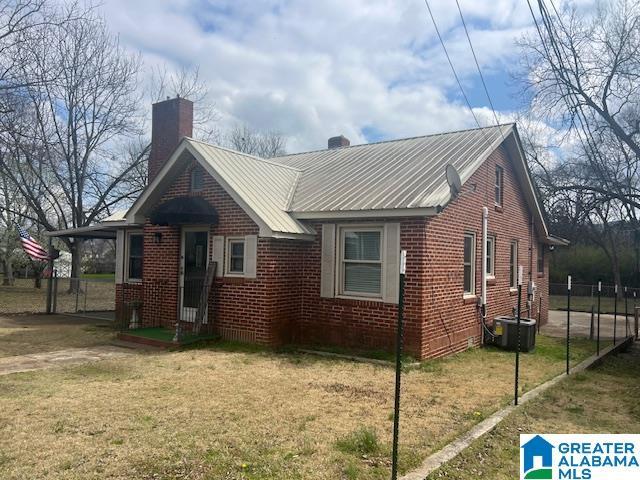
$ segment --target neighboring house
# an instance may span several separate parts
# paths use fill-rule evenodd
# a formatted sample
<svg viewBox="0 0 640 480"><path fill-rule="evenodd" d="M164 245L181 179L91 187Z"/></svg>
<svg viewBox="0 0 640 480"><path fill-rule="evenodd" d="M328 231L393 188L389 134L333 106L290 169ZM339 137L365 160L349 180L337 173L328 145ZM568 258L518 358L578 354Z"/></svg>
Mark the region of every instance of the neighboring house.
<svg viewBox="0 0 640 480"><path fill-rule="evenodd" d="M109 224L117 233L116 293L119 315L133 301L141 301L142 325L173 327L179 318L187 324L193 315L208 262L217 261L216 277L208 300L207 326L225 338L271 345L291 343L391 349L395 343L400 250L407 250L405 305L405 348L417 358L438 357L481 344L483 313L489 326L495 316L511 314L516 304L518 264L524 267L523 311L545 323L548 317L548 246L561 242L549 234L526 164L515 124L353 146L343 137L330 138L327 150L296 154L266 160L191 139L193 103L185 99L176 98L154 104L148 187L123 217ZM451 164L462 178L460 192L451 189L444 171ZM486 255L483 249L483 206L488 210ZM536 284L536 297L527 305L527 283ZM486 282L486 308L480 308L482 289Z"/></svg>

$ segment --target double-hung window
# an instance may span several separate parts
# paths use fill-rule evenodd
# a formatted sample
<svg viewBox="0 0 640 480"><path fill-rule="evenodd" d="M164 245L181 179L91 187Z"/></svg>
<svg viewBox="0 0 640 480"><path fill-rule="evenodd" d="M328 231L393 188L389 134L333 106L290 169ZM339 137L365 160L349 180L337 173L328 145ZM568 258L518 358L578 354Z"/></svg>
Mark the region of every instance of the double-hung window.
<svg viewBox="0 0 640 480"><path fill-rule="evenodd" d="M378 297L382 295L383 262L382 255L383 229L376 227L369 228L340 228L340 294L348 296L365 296Z"/></svg>
<svg viewBox="0 0 640 480"><path fill-rule="evenodd" d="M503 201L503 195L504 173L504 169L500 166L496 166L495 175L495 204L502 207Z"/></svg>
<svg viewBox="0 0 640 480"><path fill-rule="evenodd" d="M487 238L486 253L487 251L486 262L486 274L491 277L495 276L495 237L489 235Z"/></svg>
<svg viewBox="0 0 640 480"><path fill-rule="evenodd" d="M128 241L127 250L128 254L127 265L127 280L131 280L138 281L142 280L143 252L143 241L144 237L142 233L132 233L128 235Z"/></svg>
<svg viewBox="0 0 640 480"><path fill-rule="evenodd" d="M517 288L518 274L518 241L512 241L510 245L510 287L514 289Z"/></svg>
<svg viewBox="0 0 640 480"><path fill-rule="evenodd" d="M245 266L244 262L245 254L245 239L237 239L231 238L228 239L227 252L227 274L234 275L241 275L245 273Z"/></svg>
<svg viewBox="0 0 640 480"><path fill-rule="evenodd" d="M464 235L463 272L463 277L464 295L473 295L475 292L475 234L469 233Z"/></svg>

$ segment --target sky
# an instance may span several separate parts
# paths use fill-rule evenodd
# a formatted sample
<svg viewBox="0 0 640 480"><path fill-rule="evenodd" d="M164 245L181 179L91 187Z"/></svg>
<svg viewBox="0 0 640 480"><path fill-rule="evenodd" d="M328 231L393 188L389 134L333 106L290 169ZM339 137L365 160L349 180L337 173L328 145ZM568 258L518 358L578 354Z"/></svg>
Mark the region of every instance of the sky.
<svg viewBox="0 0 640 480"><path fill-rule="evenodd" d="M126 48L142 54L147 72L158 66L174 69L199 67L202 80L206 82L218 113L220 130L245 123L256 129L277 131L287 137L287 151L292 152L325 148L328 137L343 134L355 144L476 127L476 123L460 92L437 37L424 0L216 0L103 0L100 8L110 28ZM517 68L520 52L515 40L534 31L526 0L459 0L490 95L501 121L510 121L523 104L511 74ZM455 0L430 0L431 7L464 89L481 124L488 125L494 121L462 25ZM577 7L590 4L590 0L572 0Z"/></svg>

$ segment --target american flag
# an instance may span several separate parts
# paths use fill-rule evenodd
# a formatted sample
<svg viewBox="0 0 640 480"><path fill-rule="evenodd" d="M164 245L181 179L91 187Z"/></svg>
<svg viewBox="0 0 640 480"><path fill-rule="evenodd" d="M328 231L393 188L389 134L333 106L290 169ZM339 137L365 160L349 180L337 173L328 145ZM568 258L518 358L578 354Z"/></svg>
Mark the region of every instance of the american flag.
<svg viewBox="0 0 640 480"><path fill-rule="evenodd" d="M27 255L33 259L37 261L44 261L49 260L49 256L46 250L35 241L24 228L18 225L17 227L21 242L23 248Z"/></svg>

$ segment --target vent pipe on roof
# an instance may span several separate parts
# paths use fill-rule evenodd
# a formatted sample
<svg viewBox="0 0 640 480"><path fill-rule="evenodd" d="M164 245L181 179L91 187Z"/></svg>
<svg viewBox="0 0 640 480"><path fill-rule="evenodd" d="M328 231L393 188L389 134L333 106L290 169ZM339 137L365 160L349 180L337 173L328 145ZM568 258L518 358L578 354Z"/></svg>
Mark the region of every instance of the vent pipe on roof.
<svg viewBox="0 0 640 480"><path fill-rule="evenodd" d="M328 138L328 148L331 149L346 147L350 146L350 142L348 138L347 138L342 135L339 136Z"/></svg>

